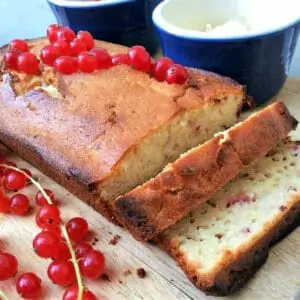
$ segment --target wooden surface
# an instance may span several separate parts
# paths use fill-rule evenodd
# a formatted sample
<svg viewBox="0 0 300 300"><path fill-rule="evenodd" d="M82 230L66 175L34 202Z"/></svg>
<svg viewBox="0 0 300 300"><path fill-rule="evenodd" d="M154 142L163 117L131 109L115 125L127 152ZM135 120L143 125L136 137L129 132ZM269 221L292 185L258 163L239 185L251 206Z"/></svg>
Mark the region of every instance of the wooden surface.
<svg viewBox="0 0 300 300"><path fill-rule="evenodd" d="M28 168L33 172L34 176L39 178L42 185L55 191L61 205L64 220L80 215L88 219L90 226L94 233L90 240L97 236L98 241L95 247L104 252L107 259L107 271L110 281L101 279L95 282L86 282L88 286L98 295L100 300L136 300L140 299L149 300L156 300L217 299L213 297L207 297L193 286L173 260L165 253L152 245L137 242L128 234L121 229L109 223L97 213L64 189L16 156L11 154L11 158L17 162L19 166ZM300 228L299 228L273 248L267 262L250 282L239 293L223 299L235 299L248 300L265 299L292 300L300 289ZM43 299L60 300L63 290L49 282L46 275L46 267L49 261L38 258L34 253L32 247L32 239L39 230L34 224L35 207L29 217L17 217L0 214L0 249L9 251L18 257L20 265L20 272L33 271L40 275L43 281L44 292ZM300 79L294 79L290 78L277 98L284 100L296 118L300 120ZM4 283L0 282L0 286L12 300L19 299L14 290L14 279ZM136 271L141 266L148 272L146 278L142 279L137 276ZM110 245L109 242L116 233L122 237L116 245ZM36 189L30 185L24 192L31 196L32 202ZM125 270L129 270L133 273L127 276L123 275Z"/></svg>

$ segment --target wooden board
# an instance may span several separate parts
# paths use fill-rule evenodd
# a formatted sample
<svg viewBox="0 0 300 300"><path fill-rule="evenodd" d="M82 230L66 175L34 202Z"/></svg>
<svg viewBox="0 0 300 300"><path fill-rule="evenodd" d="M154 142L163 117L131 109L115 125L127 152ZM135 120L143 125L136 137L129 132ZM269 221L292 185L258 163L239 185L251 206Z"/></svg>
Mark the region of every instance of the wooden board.
<svg viewBox="0 0 300 300"><path fill-rule="evenodd" d="M59 200L64 220L77 216L82 216L88 219L90 226L94 233L93 237L97 237L98 241L94 246L105 253L107 260L107 271L110 281L100 279L95 282L86 282L89 287L98 295L100 300L157 300L218 299L206 296L192 285L174 261L164 252L152 245L139 243L123 230L111 224L85 204L72 195L63 188L15 155L11 154L11 158L17 162L19 166L29 168L45 188L53 189ZM300 227L284 240L272 249L268 261L248 284L239 293L223 299L240 299L244 300L261 299L276 299L281 300L294 299L296 293L300 288ZM42 299L56 300L61 298L63 290L49 282L46 275L46 268L49 261L38 258L34 253L32 247L32 239L39 230L34 224L35 207L29 217L17 217L0 214L0 249L9 251L18 257L20 264L20 272L33 271L40 275L43 281L44 293ZM300 120L300 79L290 78L277 98L284 100L295 117ZM0 281L0 286L12 300L19 299L14 290L14 279L4 283ZM142 279L137 276L136 271L141 266L148 272L146 278ZM24 192L31 196L32 203L36 190L33 186L29 186ZM122 237L116 245L110 245L109 242L116 233ZM133 273L127 276L123 275L125 270L129 270Z"/></svg>

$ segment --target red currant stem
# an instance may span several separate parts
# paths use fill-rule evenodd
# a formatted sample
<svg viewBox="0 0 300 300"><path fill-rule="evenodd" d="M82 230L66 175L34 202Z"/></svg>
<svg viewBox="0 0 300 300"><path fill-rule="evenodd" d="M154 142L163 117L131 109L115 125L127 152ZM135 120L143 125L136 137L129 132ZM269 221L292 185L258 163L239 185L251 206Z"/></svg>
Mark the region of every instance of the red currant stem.
<svg viewBox="0 0 300 300"><path fill-rule="evenodd" d="M72 243L65 227L62 223L60 227L71 255L71 260L74 266L77 281L78 289L78 295L77 300L82 300L83 296L84 287L83 282L75 252L74 247L73 249ZM53 204L52 200L51 199L48 195L43 188L40 183L23 171L15 167L3 164L0 164L0 167L8 168L21 173L27 177L31 182L31 183L37 187L37 188L42 194L46 200L48 204ZM1 289L0 291L0 299L6 300L10 300L8 298L2 297L1 293Z"/></svg>
<svg viewBox="0 0 300 300"><path fill-rule="evenodd" d="M9 299L1 288L0 289L0 299L3 300L9 300Z"/></svg>

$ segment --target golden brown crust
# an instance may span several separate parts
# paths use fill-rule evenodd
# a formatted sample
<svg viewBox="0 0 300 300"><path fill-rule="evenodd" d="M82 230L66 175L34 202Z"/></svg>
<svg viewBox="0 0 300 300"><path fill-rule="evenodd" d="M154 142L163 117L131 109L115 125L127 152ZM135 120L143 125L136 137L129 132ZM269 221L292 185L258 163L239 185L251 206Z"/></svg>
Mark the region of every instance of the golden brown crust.
<svg viewBox="0 0 300 300"><path fill-rule="evenodd" d="M300 194L294 196L293 200L293 204L261 231L259 235L254 242L250 241L245 245L234 255L229 254L222 259L222 264L217 265L213 270L204 276L199 274L196 267L189 263L182 252L181 253L177 244L162 236L159 237L159 243L177 262L182 268L190 280L199 288L209 295L225 296L233 293L243 287L243 286L266 261L271 246L287 235L300 224Z"/></svg>
<svg viewBox="0 0 300 300"><path fill-rule="evenodd" d="M241 168L249 164L269 151L293 129L297 122L289 113L283 102L279 101L252 116L242 123L223 134L219 134L209 141L195 148L168 166L156 177L126 194L117 198L113 205L118 219L137 239L144 240L152 239L157 235L196 208L229 181L237 176Z"/></svg>

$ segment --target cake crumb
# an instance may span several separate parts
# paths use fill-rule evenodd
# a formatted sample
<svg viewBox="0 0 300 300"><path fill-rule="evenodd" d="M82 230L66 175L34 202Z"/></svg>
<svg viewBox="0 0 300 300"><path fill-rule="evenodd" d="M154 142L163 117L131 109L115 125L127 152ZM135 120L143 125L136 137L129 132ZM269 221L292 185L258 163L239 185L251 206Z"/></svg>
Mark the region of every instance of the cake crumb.
<svg viewBox="0 0 300 300"><path fill-rule="evenodd" d="M126 277L132 274L132 272L128 269L126 270L125 270L123 274L124 274L125 278Z"/></svg>
<svg viewBox="0 0 300 300"><path fill-rule="evenodd" d="M144 268L141 268L137 269L137 274L139 278L145 278L146 276L146 272Z"/></svg>
<svg viewBox="0 0 300 300"><path fill-rule="evenodd" d="M122 280L118 280L119 283L122 284L123 284L123 281Z"/></svg>
<svg viewBox="0 0 300 300"><path fill-rule="evenodd" d="M102 279L107 281L111 282L111 281L107 273L105 273L102 275Z"/></svg>
<svg viewBox="0 0 300 300"><path fill-rule="evenodd" d="M113 236L113 237L109 242L110 245L116 245L120 239L121 237L121 236L117 234Z"/></svg>

